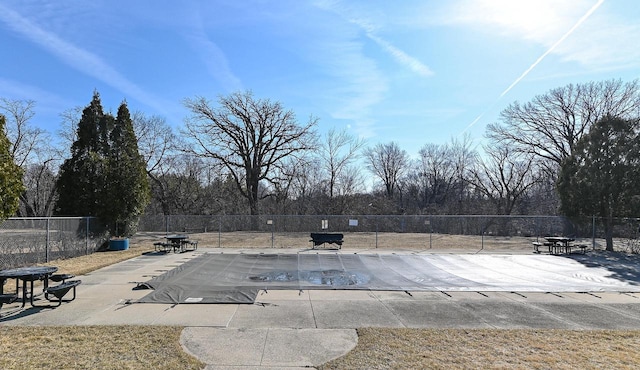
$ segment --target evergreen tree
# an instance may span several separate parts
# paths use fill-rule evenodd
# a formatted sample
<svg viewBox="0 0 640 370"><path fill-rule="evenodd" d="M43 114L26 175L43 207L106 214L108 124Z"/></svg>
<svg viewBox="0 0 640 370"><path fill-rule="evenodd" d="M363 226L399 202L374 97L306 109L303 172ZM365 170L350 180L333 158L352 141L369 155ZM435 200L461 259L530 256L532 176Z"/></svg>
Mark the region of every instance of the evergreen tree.
<svg viewBox="0 0 640 370"><path fill-rule="evenodd" d="M72 144L71 157L62 164L57 184L59 195L56 210L58 215L79 216L96 216L109 228L111 236L129 236L135 232L139 216L144 210L149 201L150 194L145 162L139 152L131 118L126 103L121 104L116 119L110 114L104 114L101 104L99 94L95 91L92 101L84 110L78 125L76 141Z"/></svg>
<svg viewBox="0 0 640 370"><path fill-rule="evenodd" d="M102 153L104 146L100 139L106 136L101 131L105 126L105 117L98 92L94 92L92 101L83 111L82 116L78 124L76 141L72 144L71 153L71 158L65 160L61 167L57 183L57 187L59 196L56 208L56 214L67 216L98 216L100 194L103 187L103 182L105 163Z"/></svg>
<svg viewBox="0 0 640 370"><path fill-rule="evenodd" d="M144 211L150 200L150 191L144 159L139 153L137 140L129 111L125 101L119 107L116 119L110 134L110 145L107 158L108 169L107 173L106 194L103 198L102 213L103 219L111 229L112 235L131 235L135 232L139 217Z"/></svg>
<svg viewBox="0 0 640 370"><path fill-rule="evenodd" d="M607 116L593 125L588 133L579 140L573 151L572 155L563 161L557 186L561 202L561 213L570 216L597 216L603 219L607 250L613 251L613 233L614 217L638 216L640 209L640 190L637 186L640 182L640 147L638 143L638 121L625 120L614 117Z"/></svg>
<svg viewBox="0 0 640 370"><path fill-rule="evenodd" d="M19 205L19 198L25 189L22 180L23 171L15 162L13 157L10 152L11 143L6 135L5 122L5 117L0 114L0 219L5 219L8 217L13 216L18 209Z"/></svg>

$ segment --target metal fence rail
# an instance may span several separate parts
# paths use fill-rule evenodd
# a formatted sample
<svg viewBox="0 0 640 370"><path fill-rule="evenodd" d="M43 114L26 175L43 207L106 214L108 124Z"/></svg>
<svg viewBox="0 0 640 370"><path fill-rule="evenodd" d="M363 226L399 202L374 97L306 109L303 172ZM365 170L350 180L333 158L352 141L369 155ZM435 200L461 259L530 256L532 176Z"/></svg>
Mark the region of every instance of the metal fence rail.
<svg viewBox="0 0 640 370"><path fill-rule="evenodd" d="M51 218L10 218L0 223L0 268L2 269L47 262L54 259L75 257L92 253L96 251L106 239L103 228L93 217L53 217Z"/></svg>

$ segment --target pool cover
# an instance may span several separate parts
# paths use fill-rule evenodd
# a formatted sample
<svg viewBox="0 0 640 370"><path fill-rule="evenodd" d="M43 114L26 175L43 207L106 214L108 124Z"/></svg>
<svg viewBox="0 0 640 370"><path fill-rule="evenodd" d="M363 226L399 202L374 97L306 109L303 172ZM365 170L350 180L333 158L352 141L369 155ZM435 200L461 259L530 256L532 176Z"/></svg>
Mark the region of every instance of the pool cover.
<svg viewBox="0 0 640 370"><path fill-rule="evenodd" d="M631 279L597 264L590 264L571 258L542 255L372 254L220 254L206 253L145 283L144 286L155 290L137 302L149 303L253 303L259 290L307 290L311 289L338 290L436 291L490 291L547 292L640 291L636 275Z"/></svg>

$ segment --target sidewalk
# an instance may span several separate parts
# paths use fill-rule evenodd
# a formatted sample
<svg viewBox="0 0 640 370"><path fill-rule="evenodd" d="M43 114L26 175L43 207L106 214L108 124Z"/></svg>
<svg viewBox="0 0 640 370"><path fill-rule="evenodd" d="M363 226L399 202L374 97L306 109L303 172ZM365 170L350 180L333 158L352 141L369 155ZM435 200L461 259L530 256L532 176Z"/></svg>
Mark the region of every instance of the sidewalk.
<svg viewBox="0 0 640 370"><path fill-rule="evenodd" d="M145 255L78 277L83 282L78 288L76 300L55 309L27 309L18 315L0 319L0 325L176 325L185 327L181 338L184 349L209 365L207 369L232 368L300 368L316 366L346 353L357 344L356 327L466 328L640 329L640 293L600 292L595 293L495 292L443 292L357 291L311 290L261 291L253 305L223 304L187 304L177 305L132 303L147 294L149 290L132 290L138 283L147 281L207 251L220 252L216 249L200 249L196 252L161 255ZM240 251L226 249L223 253L235 253ZM260 253L256 249L245 253ZM286 250L295 254L299 250Z"/></svg>

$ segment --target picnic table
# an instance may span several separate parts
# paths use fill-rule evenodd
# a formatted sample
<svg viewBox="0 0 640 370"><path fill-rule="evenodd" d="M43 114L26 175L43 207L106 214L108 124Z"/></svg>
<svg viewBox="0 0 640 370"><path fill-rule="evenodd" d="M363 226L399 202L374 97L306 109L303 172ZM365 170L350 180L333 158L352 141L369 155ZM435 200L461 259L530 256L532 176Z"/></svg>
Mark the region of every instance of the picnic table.
<svg viewBox="0 0 640 370"><path fill-rule="evenodd" d="M575 239L567 237L557 236L549 236L544 238L550 244L551 254L558 254L565 253L569 254L571 250L571 244Z"/></svg>
<svg viewBox="0 0 640 370"><path fill-rule="evenodd" d="M182 252L189 250L197 250L197 241L189 240L189 236L185 234L176 234L174 235L165 236L166 242L158 242L154 243L156 250L160 249L165 252L167 252L171 250L175 253L179 251Z"/></svg>
<svg viewBox="0 0 640 370"><path fill-rule="evenodd" d="M25 307L28 298L31 305L35 306L33 301L34 295L34 281L42 280L44 285L43 290L43 294L47 289L50 276L58 270L58 267L48 266L31 266L4 270L0 271L0 297L2 297L1 308L2 303L9 303L18 299L19 285L20 281L22 281L22 307ZM4 294L4 285L7 279L16 279L16 295ZM27 285L29 285L29 290L27 289Z"/></svg>
<svg viewBox="0 0 640 370"><path fill-rule="evenodd" d="M543 243L535 242L533 244L534 248L534 252L540 253L540 247L544 246L548 248L550 254L558 255L563 253L570 254L573 247L574 248L580 248L583 254L586 252L587 245L581 244L572 244L575 240L574 238L561 236L548 236L544 238L547 241Z"/></svg>

